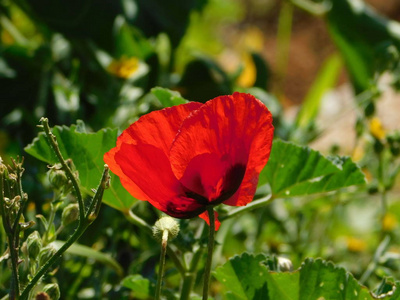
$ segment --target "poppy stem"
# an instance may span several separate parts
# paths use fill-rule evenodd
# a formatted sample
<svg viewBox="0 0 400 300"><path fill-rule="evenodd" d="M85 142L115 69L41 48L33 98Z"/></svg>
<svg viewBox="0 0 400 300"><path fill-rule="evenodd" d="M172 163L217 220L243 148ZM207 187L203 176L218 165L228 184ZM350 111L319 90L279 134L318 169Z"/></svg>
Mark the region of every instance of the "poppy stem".
<svg viewBox="0 0 400 300"><path fill-rule="evenodd" d="M163 233L161 243L161 251L159 265L159 270L156 288L155 296L155 300L159 300L161 295L162 279L163 279L165 264L165 260L167 247L168 239L168 230L164 230Z"/></svg>
<svg viewBox="0 0 400 300"><path fill-rule="evenodd" d="M208 247L207 258L204 275L203 296L202 300L207 300L208 298L208 293L210 282L210 277L212 261L213 252L214 248L215 230L215 218L213 208L213 206L210 206L206 208L209 216L209 224L210 222L209 230Z"/></svg>

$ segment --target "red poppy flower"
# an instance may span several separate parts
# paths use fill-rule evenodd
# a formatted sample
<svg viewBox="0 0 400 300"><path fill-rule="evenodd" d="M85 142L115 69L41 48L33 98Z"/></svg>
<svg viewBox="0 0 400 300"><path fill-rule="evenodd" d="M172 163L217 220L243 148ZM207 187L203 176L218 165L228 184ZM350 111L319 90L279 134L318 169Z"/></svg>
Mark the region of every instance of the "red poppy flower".
<svg viewBox="0 0 400 300"><path fill-rule="evenodd" d="M268 161L273 137L272 115L263 103L250 94L234 93L233 95L217 97L203 104L192 102L152 112L143 116L124 131L117 139L117 146L104 155L104 159L113 173L119 176L122 184L135 198L148 201L158 209L173 217L180 218L189 218L200 216L208 222L207 206L222 203L233 206L243 206L252 201L257 185L259 174Z"/></svg>

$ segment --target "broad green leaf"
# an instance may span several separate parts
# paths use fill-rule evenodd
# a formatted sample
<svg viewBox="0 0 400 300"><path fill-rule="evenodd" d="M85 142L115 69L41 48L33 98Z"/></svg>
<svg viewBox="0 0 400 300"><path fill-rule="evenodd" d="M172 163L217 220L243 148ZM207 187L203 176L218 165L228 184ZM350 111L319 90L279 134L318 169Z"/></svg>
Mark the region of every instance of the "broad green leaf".
<svg viewBox="0 0 400 300"><path fill-rule="evenodd" d="M334 87L335 84L342 66L341 60L337 54L333 54L327 59L318 74L316 78L308 92L304 100L300 110L297 116L296 122L297 126L306 127L309 123L313 122L317 115L320 107L321 100L326 92Z"/></svg>
<svg viewBox="0 0 400 300"><path fill-rule="evenodd" d="M152 296L154 295L154 286L152 286L149 280L145 278L138 274L134 275L130 275L123 279L122 284L123 286L132 290L135 299L148 299Z"/></svg>
<svg viewBox="0 0 400 300"><path fill-rule="evenodd" d="M282 197L289 196L300 196L331 191L346 187L365 183L365 178L358 166L347 157L337 157L327 158L317 151L313 150L308 147L303 147L290 143L277 140L273 144L271 154L266 168L261 172L259 184L269 183L273 195Z"/></svg>
<svg viewBox="0 0 400 300"><path fill-rule="evenodd" d="M400 50L400 24L395 21L387 19L379 15L362 1L344 0L330 0L332 6L327 15L327 21L329 30L332 37L343 57L355 89L357 93L364 91L368 88L378 66L377 61L382 58L376 50L384 44L391 44Z"/></svg>
<svg viewBox="0 0 400 300"><path fill-rule="evenodd" d="M169 107L181 104L187 103L188 101L183 98L180 94L179 92L160 87L156 87L151 89L151 93L157 98L164 107Z"/></svg>
<svg viewBox="0 0 400 300"><path fill-rule="evenodd" d="M327 262L320 259L306 259L299 269L293 272L281 272L269 271L267 265L269 258L261 254L256 256L244 253L240 256L236 256L232 258L222 266L216 269L214 276L226 287L228 291L226 295L226 299L254 299L273 300L277 299L284 300L340 300L344 299L349 300L372 300L377 298L371 295L367 288L359 284L355 278L343 268L335 266L333 263ZM393 300L400 300L399 282L396 282L386 294L375 295L380 299Z"/></svg>
<svg viewBox="0 0 400 300"><path fill-rule="evenodd" d="M105 254L94 249L86 246L74 243L68 248L66 252L70 254L84 257L94 259L99 262L114 269L119 276L123 277L123 270L120 264L109 255ZM57 249L61 248L66 242L56 240L51 244L54 244Z"/></svg>
<svg viewBox="0 0 400 300"><path fill-rule="evenodd" d="M266 299L268 290L266 286L266 277L268 273L268 268L261 263L266 260L266 256L259 254L261 255L254 256L244 252L241 256L236 256L220 267L215 270L214 275L220 282L227 286L232 294L229 299Z"/></svg>
<svg viewBox="0 0 400 300"><path fill-rule="evenodd" d="M78 125L72 125L71 127L63 126L55 126L52 131L57 138L58 144L64 159L72 158L75 166L79 173L79 178L81 187L87 194L92 195L91 189L98 186L104 166L103 155L110 149L115 146L117 137L117 129L103 129L95 133L86 133L83 122L78 122ZM111 174L111 185L109 189L104 192L103 202L121 211L126 212L134 204L135 200L122 186L119 180L115 175ZM38 159L50 164L58 163L54 153L47 142L45 135L42 131L25 149L26 152Z"/></svg>

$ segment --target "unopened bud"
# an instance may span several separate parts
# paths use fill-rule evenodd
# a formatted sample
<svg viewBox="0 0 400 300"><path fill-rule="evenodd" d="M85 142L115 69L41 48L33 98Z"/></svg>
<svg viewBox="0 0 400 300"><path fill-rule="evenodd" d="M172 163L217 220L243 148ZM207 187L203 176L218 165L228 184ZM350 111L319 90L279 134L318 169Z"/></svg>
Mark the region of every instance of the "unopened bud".
<svg viewBox="0 0 400 300"><path fill-rule="evenodd" d="M162 240L164 231L168 231L168 235L169 239L173 239L174 238L178 235L179 231L179 225L177 221L171 217L167 216L163 216L165 217L162 217L157 221L153 227L153 234L157 239Z"/></svg>
<svg viewBox="0 0 400 300"><path fill-rule="evenodd" d="M284 272L288 272L293 270L293 265L291 261L291 260L288 259L283 257L277 257L278 263L278 267L279 271Z"/></svg>
<svg viewBox="0 0 400 300"><path fill-rule="evenodd" d="M50 167L50 170L48 171L49 181L54 188L59 189L68 184L68 179L66 175L64 170L62 170L62 168L61 164L55 164L54 166Z"/></svg>
<svg viewBox="0 0 400 300"><path fill-rule="evenodd" d="M43 248L42 248L39 254L39 265L42 266L57 252L57 250L54 245L50 244Z"/></svg>
<svg viewBox="0 0 400 300"><path fill-rule="evenodd" d="M39 231L33 231L28 237L26 241L27 248L29 257L30 259L35 260L39 254L42 247L42 243L41 238L38 232Z"/></svg>
<svg viewBox="0 0 400 300"><path fill-rule="evenodd" d="M54 300L58 300L60 297L60 292L59 287L57 283L54 283L50 284L46 284L48 285L44 286L43 291L45 293L49 296L49 299Z"/></svg>
<svg viewBox="0 0 400 300"><path fill-rule="evenodd" d="M79 209L78 204L74 203L72 204L70 204L65 207L62 213L62 225L65 226L66 226L77 220L79 216Z"/></svg>

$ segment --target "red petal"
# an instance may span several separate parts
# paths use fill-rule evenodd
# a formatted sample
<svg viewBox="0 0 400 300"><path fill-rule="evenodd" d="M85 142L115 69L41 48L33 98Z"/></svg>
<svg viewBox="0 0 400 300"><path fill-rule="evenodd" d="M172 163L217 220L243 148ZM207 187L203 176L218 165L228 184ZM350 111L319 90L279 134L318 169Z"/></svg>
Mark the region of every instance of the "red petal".
<svg viewBox="0 0 400 300"><path fill-rule="evenodd" d="M137 143L134 141L139 141L143 143L155 146L163 151L168 156L171 145L184 119L193 111L197 110L203 104L195 102L190 102L185 104L175 106L152 112L143 116L125 130L117 140L117 147L123 143Z"/></svg>
<svg viewBox="0 0 400 300"><path fill-rule="evenodd" d="M182 124L181 128L172 145L170 152L170 158L172 169L177 178L187 187L190 180L186 174L192 174L192 186L196 185L196 179L200 176L201 182L214 182L214 188L218 190L220 182L214 178L214 171L220 177L222 172L226 174L222 184L226 188L234 189L235 195L230 194L228 199L223 199L224 203L231 205L244 205L251 201L254 195L258 180L258 175L268 161L273 135L272 116L264 104L252 96L247 94L235 93L231 96L221 96L209 101L186 118ZM213 159L197 158L195 157L209 155ZM204 164L201 168L196 160L202 160ZM213 165L212 161L220 161Z"/></svg>
<svg viewBox="0 0 400 300"><path fill-rule="evenodd" d="M220 222L218 219L218 214L215 210L214 213L214 217L215 223L214 221L215 226L215 230L216 232L219 228L221 223ZM204 219L209 226L210 226L210 224L209 215L207 211L206 211L199 215L200 218Z"/></svg>
<svg viewBox="0 0 400 300"><path fill-rule="evenodd" d="M135 198L143 200L149 200L146 196L136 184L133 178L127 177L122 171L119 165L115 160L115 156L120 150L121 144L136 144L138 141L155 146L161 149L168 157L169 149L184 119L194 110L201 106L201 103L191 102L186 104L175 106L161 110L152 112L143 116L124 131L117 139L117 146L104 155L104 160L109 166L111 171L118 176L119 176L122 184Z"/></svg>
<svg viewBox="0 0 400 300"><path fill-rule="evenodd" d="M137 187L146 195L146 199L154 206L158 209L174 217L181 218L187 218L195 216L204 211L205 207L197 203L194 199L186 197L180 183L172 172L168 159L161 149L154 146L137 142L137 144L122 144L119 150L115 155L115 161L120 167L125 177L123 178L131 178Z"/></svg>

